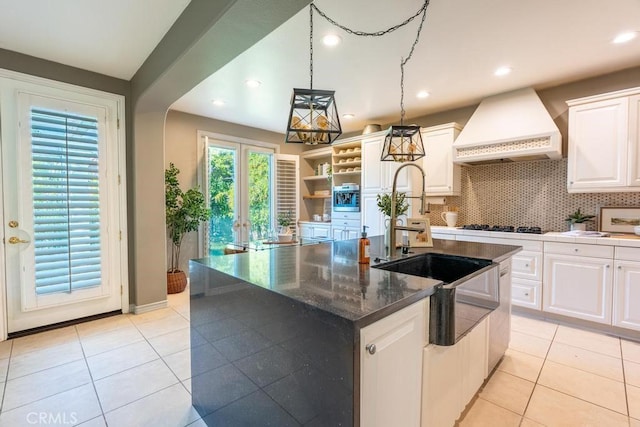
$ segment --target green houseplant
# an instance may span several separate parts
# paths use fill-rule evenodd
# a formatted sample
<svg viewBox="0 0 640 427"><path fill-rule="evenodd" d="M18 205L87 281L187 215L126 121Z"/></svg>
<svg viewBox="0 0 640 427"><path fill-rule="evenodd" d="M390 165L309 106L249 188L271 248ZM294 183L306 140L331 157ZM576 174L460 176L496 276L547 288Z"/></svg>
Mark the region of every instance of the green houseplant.
<svg viewBox="0 0 640 427"><path fill-rule="evenodd" d="M198 229L201 222L209 220L211 210L207 208L205 197L197 186L184 192L180 189L178 178L179 171L172 162L169 169L165 169L165 211L168 237L171 241L171 258L169 268L167 272L167 285L168 293L175 293L182 292L186 286L186 274L179 267L181 246L185 235Z"/></svg>
<svg viewBox="0 0 640 427"><path fill-rule="evenodd" d="M596 216L594 215L589 215L581 213L581 208L578 208L575 212L567 216L566 221L570 223L571 230L585 230L586 226L585 222L590 221Z"/></svg>
<svg viewBox="0 0 640 427"><path fill-rule="evenodd" d="M376 198L378 209L387 217L391 218L391 195L388 193L384 193L382 194L378 194ZM398 192L395 199L395 214L396 218L400 216L405 214L408 210L409 206L406 197L406 193Z"/></svg>
<svg viewBox="0 0 640 427"><path fill-rule="evenodd" d="M278 239L283 242L286 241L291 241L293 236L290 227L293 222L292 214L291 210L279 213L277 217L277 221L280 228L278 235Z"/></svg>

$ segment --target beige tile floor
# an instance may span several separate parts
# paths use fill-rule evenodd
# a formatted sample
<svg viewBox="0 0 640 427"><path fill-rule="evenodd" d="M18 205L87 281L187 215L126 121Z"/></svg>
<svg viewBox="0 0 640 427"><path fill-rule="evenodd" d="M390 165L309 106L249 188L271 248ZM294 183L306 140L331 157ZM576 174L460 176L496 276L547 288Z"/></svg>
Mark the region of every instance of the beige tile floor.
<svg viewBox="0 0 640 427"><path fill-rule="evenodd" d="M473 426L599 426L605 427L622 426L640 427L640 343L633 342L579 329L514 315L512 319L512 335L510 347L495 371L466 410L457 424L462 427Z"/></svg>
<svg viewBox="0 0 640 427"><path fill-rule="evenodd" d="M189 344L189 295L185 292L169 296L169 308L140 315L121 315L0 343L0 427L39 425L79 425L84 427L121 426L184 426L203 427L204 423L191 406ZM513 315L511 346L502 362L459 421L460 426L620 426L640 427L640 344L615 338Z"/></svg>

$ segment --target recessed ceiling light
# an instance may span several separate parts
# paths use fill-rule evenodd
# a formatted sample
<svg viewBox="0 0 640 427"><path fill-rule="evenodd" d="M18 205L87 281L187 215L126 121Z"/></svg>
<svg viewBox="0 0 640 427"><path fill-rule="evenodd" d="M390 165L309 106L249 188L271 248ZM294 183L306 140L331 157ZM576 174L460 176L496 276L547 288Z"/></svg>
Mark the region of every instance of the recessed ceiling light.
<svg viewBox="0 0 640 427"><path fill-rule="evenodd" d="M324 45L327 46L332 47L337 45L341 43L342 40L341 37L335 34L326 34L322 39Z"/></svg>
<svg viewBox="0 0 640 427"><path fill-rule="evenodd" d="M632 31L628 32L624 32L619 34L614 38L613 43L618 44L620 44L628 42L632 40L637 37L638 32Z"/></svg>
<svg viewBox="0 0 640 427"><path fill-rule="evenodd" d="M422 99L426 98L430 96L430 93L427 91L423 91L425 90L421 91L420 91L416 94L417 98L421 98Z"/></svg>
<svg viewBox="0 0 640 427"><path fill-rule="evenodd" d="M225 102L221 99L214 99L212 102L213 105L217 106L221 106L225 105Z"/></svg>
<svg viewBox="0 0 640 427"><path fill-rule="evenodd" d="M356 115L351 113L350 113L343 114L342 118L349 120L349 119L353 119L355 116Z"/></svg>
<svg viewBox="0 0 640 427"><path fill-rule="evenodd" d="M494 73L495 76L500 76L498 77L505 76L511 73L512 69L513 68L506 66L502 66L504 67L499 67Z"/></svg>
<svg viewBox="0 0 640 427"><path fill-rule="evenodd" d="M260 86L261 84L261 82L257 80L250 79L246 79L248 80L245 80L245 85L250 88L256 88Z"/></svg>

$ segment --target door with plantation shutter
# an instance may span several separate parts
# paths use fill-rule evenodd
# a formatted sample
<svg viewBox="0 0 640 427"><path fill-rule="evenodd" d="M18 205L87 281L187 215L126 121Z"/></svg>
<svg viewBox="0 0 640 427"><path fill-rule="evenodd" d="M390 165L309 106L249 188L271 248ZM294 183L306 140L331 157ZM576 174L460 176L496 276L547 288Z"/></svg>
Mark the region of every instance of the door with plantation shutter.
<svg viewBox="0 0 640 427"><path fill-rule="evenodd" d="M87 102L78 102L27 93L19 93L17 110L19 123L15 147L9 142L3 143L3 159L5 190L5 218L13 221L5 231L6 248L8 332L14 332L121 309L120 250L121 228L119 224L119 177L116 110L112 105Z"/></svg>

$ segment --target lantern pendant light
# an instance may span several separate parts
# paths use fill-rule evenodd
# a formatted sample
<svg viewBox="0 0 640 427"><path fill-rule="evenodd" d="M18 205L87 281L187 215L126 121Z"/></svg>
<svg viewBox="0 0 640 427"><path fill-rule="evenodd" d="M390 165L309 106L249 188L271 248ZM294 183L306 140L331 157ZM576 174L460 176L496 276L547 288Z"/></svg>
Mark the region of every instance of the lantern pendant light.
<svg viewBox="0 0 640 427"><path fill-rule="evenodd" d="M422 20L419 26L416 37L409 54L406 58L401 60L401 79L400 84L401 96L400 100L401 114L400 125L392 125L386 134L381 155L381 161L394 161L398 162L415 161L425 156L424 147L419 126L415 125L404 126L404 119L405 114L404 105L404 67L411 57L418 42L422 28L426 15L426 6L428 6L428 1L426 1L422 15Z"/></svg>
<svg viewBox="0 0 640 427"><path fill-rule="evenodd" d="M291 100L291 107L287 127L285 142L290 143L304 143L309 145L324 144L330 144L342 134L337 108L334 96L335 91L313 89L313 0L309 6L310 16L310 34L309 43L310 65L310 89L304 89L294 88Z"/></svg>

